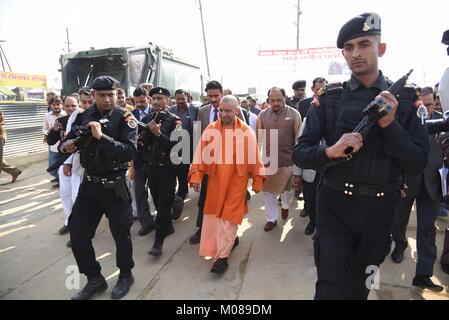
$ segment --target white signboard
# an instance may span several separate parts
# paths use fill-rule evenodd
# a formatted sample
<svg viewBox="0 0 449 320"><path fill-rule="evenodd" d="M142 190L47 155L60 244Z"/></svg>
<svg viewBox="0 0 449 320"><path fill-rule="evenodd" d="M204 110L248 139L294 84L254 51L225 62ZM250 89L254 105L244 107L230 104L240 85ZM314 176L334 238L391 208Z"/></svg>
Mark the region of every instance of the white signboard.
<svg viewBox="0 0 449 320"><path fill-rule="evenodd" d="M288 95L292 95L291 85L298 80L307 80L307 96L311 95L310 88L313 80L317 77L323 77L331 83L347 80L350 76L350 71L342 55L341 50L335 47L323 47L321 48L312 48L296 50L262 50L258 52L259 68L259 85L257 95L263 102L266 98L266 94L271 87L276 86L284 88Z"/></svg>

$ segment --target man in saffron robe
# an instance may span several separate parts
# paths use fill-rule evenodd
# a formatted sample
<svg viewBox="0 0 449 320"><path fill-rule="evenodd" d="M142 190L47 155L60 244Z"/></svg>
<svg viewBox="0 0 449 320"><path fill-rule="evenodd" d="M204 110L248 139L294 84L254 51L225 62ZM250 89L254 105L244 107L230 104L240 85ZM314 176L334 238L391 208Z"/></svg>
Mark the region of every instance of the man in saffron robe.
<svg viewBox="0 0 449 320"><path fill-rule="evenodd" d="M199 252L200 256L213 256L215 261L211 273L224 273L228 267L227 259L232 249L238 242L236 237L238 226L242 221L244 216L248 211L246 193L249 177L253 179L252 190L257 193L262 189L264 178L264 168L258 151L256 138L254 133L250 127L237 117L239 111L237 99L233 96L229 95L222 98L219 107L219 120L209 125L204 132L195 154L194 160L189 171L189 182L196 192L200 191L202 178L206 173L208 177L207 195L205 203L203 226Z"/></svg>

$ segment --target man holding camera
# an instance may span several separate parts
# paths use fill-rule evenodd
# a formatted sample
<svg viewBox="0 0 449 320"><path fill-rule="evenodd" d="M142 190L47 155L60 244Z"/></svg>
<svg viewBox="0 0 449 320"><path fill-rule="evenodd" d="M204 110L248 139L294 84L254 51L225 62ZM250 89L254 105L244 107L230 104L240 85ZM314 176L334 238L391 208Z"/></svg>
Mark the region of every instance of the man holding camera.
<svg viewBox="0 0 449 320"><path fill-rule="evenodd" d="M133 221L130 194L127 188L125 175L129 165L129 161L133 159L136 153L136 144L137 122L131 113L117 105L116 90L119 84L116 79L108 76L102 76L95 79L92 83L93 94L95 101L94 105L79 115L80 125L86 130L77 130L76 127L68 134L67 139L60 148L62 152L71 153L77 150L77 139L89 140L80 149L80 161L85 170L85 174L69 220L69 226L72 250L79 268L80 273L84 273L87 277L88 281L86 286L71 299L76 300L84 300L89 299L96 294L104 292L109 286L101 273L101 267L97 260L91 240L94 236L104 212L109 220L110 229L116 244L116 253L117 265L120 270L118 281L111 294L112 299L119 299L126 295L134 281L131 270L134 266L130 229ZM80 132L91 137L75 137Z"/></svg>
<svg viewBox="0 0 449 320"><path fill-rule="evenodd" d="M170 155L172 147L178 142L170 140L171 133L175 130L182 130L182 124L180 118L167 110L170 94L169 90L161 87L154 87L149 93L153 101L153 112L147 117L143 119L143 122L148 123L148 129L144 132L143 137L145 145L143 149L143 157L148 174L148 178L150 190L157 212L155 223L155 238L153 246L148 253L154 256L160 256L162 253L162 248L165 237L175 232L172 223L171 209L174 199L176 183L176 165L172 163Z"/></svg>

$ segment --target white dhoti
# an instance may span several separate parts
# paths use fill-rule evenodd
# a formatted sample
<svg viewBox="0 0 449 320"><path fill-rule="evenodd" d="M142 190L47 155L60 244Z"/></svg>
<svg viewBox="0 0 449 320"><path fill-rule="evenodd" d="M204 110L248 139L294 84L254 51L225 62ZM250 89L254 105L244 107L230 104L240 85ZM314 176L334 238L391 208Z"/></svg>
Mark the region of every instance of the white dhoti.
<svg viewBox="0 0 449 320"><path fill-rule="evenodd" d="M294 195L295 191L292 187L293 179L293 165L288 167L284 167L278 168L277 172L273 175L267 175L264 184L263 190L265 205L265 213L267 222L273 222L277 220L279 216L278 202L277 198L280 193L281 197L281 204L283 209L289 209L293 200Z"/></svg>
<svg viewBox="0 0 449 320"><path fill-rule="evenodd" d="M132 213L133 217L136 218L138 217L136 200L134 184L134 180L130 179L129 176L127 176L126 181L128 187L131 195L131 199Z"/></svg>
<svg viewBox="0 0 449 320"><path fill-rule="evenodd" d="M74 201L73 199L72 201L72 189L71 178L69 175L68 177L64 175L63 170L63 166L60 166L59 171L58 169L59 183L60 187L59 187L61 202L63 207L64 217L64 225L66 226L68 225L68 221L71 213Z"/></svg>
<svg viewBox="0 0 449 320"><path fill-rule="evenodd" d="M71 175L72 197L73 204L75 201L77 197L79 188L83 178L84 177L76 174L71 173L73 174Z"/></svg>
<svg viewBox="0 0 449 320"><path fill-rule="evenodd" d="M73 165L72 166L71 176L72 194L72 200L74 204L77 197L80 185L83 179L85 170L84 169L81 165L80 162L80 156L78 152L77 152L72 155L72 157L68 159L69 164Z"/></svg>
<svg viewBox="0 0 449 320"><path fill-rule="evenodd" d="M278 201L277 198L279 194L277 193L263 192L264 196L265 206L265 214L267 222L272 222L276 221L279 217ZM294 196L295 190L291 190L289 191L284 191L281 195L281 205L283 209L289 209L292 203Z"/></svg>

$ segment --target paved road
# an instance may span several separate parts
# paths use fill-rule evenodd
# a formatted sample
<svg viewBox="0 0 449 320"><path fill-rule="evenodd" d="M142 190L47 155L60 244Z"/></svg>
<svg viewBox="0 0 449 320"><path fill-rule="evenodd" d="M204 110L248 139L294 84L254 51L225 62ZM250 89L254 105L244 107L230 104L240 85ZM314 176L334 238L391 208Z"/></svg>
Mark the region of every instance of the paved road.
<svg viewBox="0 0 449 320"><path fill-rule="evenodd" d="M198 256L198 246L189 245L188 239L194 230L197 196L192 190L186 202L183 216L173 224L177 232L165 240L163 255L158 259L147 254L155 237L153 232L143 238L136 235L140 225L136 221L132 227L135 266L134 273L136 281L126 299L199 299L210 300L233 299L268 300L275 299L300 300L313 298L316 275L314 266L311 238L303 233L308 219L299 217L298 211L303 207L302 201L295 201L288 220L280 222L274 231L267 233L263 231L264 220L263 199L261 195L254 195L250 203L250 210L239 229L240 244L232 253L228 270L222 277L209 273L212 263ZM31 163L25 159L16 160L23 163L24 172L16 183L9 184L10 177L2 172L0 179L0 299L69 299L77 289L67 289L66 282L71 285L70 270L76 264L70 249L65 246L68 235L60 236L56 233L63 223L63 217L58 190L53 188L45 171L46 161L41 157L37 157ZM446 290L440 294L416 290L410 285L414 274L416 251L415 235L416 221L413 214L408 231L410 246L406 252L406 258L402 264L396 266L388 257L380 271L380 289L370 293L370 299L448 299L447 287L449 283L449 276L441 271L439 264L435 266L435 281L446 286ZM109 299L110 291L117 280L118 270L115 265L115 256L113 240L108 229L107 219L103 218L94 239L96 254L109 285L108 291L95 299ZM439 220L437 244L441 253L444 227L449 223L447 219ZM82 276L81 287L86 283Z"/></svg>

